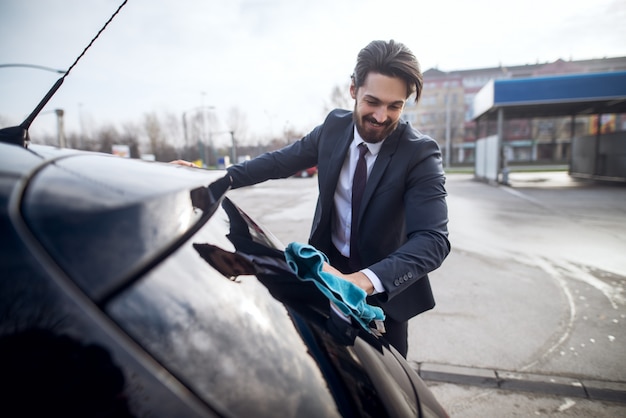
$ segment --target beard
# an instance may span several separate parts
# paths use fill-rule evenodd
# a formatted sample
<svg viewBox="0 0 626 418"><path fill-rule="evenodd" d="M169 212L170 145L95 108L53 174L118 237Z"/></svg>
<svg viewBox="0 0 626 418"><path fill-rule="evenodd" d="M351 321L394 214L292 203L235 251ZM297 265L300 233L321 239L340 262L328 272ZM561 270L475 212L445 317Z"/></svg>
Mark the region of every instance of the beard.
<svg viewBox="0 0 626 418"><path fill-rule="evenodd" d="M394 122L388 118L384 123L378 123L372 116L368 115L364 116L359 113L355 104L355 108L353 114L353 119L356 125L357 131L364 141L368 143L376 143L380 142L390 135L396 128L400 120Z"/></svg>

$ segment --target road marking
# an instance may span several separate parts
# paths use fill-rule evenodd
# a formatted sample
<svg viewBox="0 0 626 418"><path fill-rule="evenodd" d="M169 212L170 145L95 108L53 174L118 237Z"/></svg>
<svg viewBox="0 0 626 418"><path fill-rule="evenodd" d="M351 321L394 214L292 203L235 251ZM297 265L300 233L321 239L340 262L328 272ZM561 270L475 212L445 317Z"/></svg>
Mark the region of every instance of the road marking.
<svg viewBox="0 0 626 418"><path fill-rule="evenodd" d="M528 370L547 357L556 351L570 336L574 327L574 323L576 314L576 308L572 294L566 282L558 271L542 257L534 256L534 264L544 270L548 275L556 280L567 300L569 311L569 317L563 333L557 342L547 350L536 360L520 368L521 371Z"/></svg>
<svg viewBox="0 0 626 418"><path fill-rule="evenodd" d="M558 412L563 412L569 409L575 405L577 403L571 399L567 398L565 398L565 402L557 408Z"/></svg>

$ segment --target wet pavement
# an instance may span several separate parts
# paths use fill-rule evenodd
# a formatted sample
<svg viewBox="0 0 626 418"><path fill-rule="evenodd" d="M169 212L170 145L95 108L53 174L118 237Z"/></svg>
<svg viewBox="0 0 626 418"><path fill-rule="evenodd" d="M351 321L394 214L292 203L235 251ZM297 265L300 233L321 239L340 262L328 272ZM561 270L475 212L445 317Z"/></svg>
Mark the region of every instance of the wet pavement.
<svg viewBox="0 0 626 418"><path fill-rule="evenodd" d="M626 246L626 186L573 180L564 172L550 173L511 173L511 187L488 185L474 180L472 175L449 175L448 184L452 253L441 268L432 274L433 289L438 303L435 309L412 320L410 324L411 349L409 357L420 368L424 379L464 384L481 389L482 410L469 401L477 394L451 390L442 384L432 386L436 395L454 416L483 416L487 407L498 416L558 415L563 416L626 416ZM520 391L531 397L507 410L509 392L501 389ZM553 408L538 407L535 402L540 395L553 395ZM587 414L580 411L583 401L596 406L595 414ZM606 399L619 404L605 404ZM486 387L499 390L485 392Z"/></svg>
<svg viewBox="0 0 626 418"><path fill-rule="evenodd" d="M509 186L489 185L475 180L471 174L449 174L447 183L452 252L442 267L430 275L437 304L434 309L411 320L408 359L423 377L452 416L468 417L500 416L626 416L626 196L626 186L573 180L564 172L520 173L512 172ZM232 199L285 242L306 241L316 198L316 179L285 179L229 192Z"/></svg>

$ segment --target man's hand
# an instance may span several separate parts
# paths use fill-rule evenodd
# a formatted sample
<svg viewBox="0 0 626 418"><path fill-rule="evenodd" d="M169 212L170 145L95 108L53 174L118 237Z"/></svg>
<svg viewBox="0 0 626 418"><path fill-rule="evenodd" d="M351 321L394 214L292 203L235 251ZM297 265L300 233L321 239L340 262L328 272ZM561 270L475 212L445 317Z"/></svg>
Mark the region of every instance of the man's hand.
<svg viewBox="0 0 626 418"><path fill-rule="evenodd" d="M349 274L344 274L329 264L325 262L323 265L322 270L352 283L365 291L370 296L374 291L374 287L372 283L364 273L360 272L361 271Z"/></svg>
<svg viewBox="0 0 626 418"><path fill-rule="evenodd" d="M170 162L172 164L173 164L190 167L198 167L197 165L192 162L187 161L183 160L175 160Z"/></svg>

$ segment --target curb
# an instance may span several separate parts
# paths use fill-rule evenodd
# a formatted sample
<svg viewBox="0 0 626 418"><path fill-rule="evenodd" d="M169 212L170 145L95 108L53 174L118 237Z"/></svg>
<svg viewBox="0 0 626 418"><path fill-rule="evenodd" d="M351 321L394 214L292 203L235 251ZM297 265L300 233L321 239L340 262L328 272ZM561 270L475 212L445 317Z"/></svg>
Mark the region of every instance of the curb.
<svg viewBox="0 0 626 418"><path fill-rule="evenodd" d="M447 365L431 363L421 363L411 362L414 368L423 380L428 381L458 384L514 391L536 392L561 396L578 397L594 400L626 403L626 382L605 381L528 373L460 366Z"/></svg>

